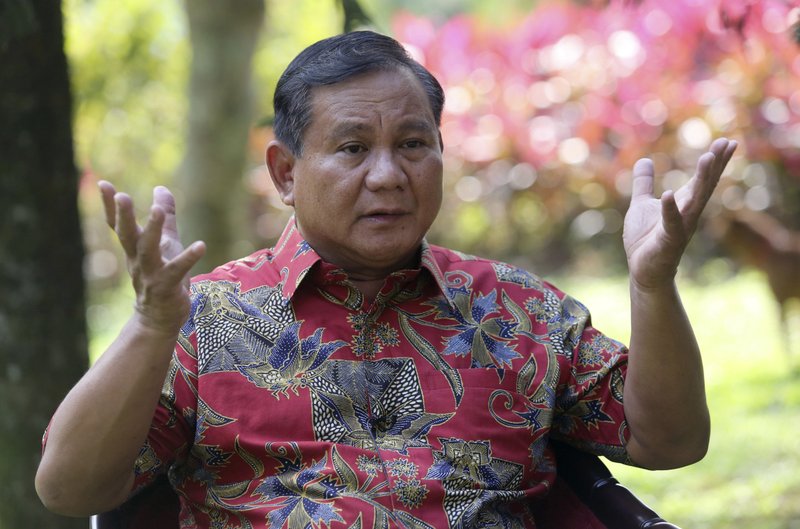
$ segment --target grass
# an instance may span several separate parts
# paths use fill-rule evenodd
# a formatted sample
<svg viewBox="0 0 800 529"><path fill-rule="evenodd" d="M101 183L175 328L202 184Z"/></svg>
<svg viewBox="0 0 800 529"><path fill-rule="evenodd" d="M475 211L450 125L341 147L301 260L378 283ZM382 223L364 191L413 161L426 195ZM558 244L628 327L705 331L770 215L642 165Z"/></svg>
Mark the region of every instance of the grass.
<svg viewBox="0 0 800 529"><path fill-rule="evenodd" d="M789 359L780 336L776 309L761 277L753 272L748 274L700 283L681 279L680 285L685 304L703 351L708 394L713 424L711 447L705 459L698 464L678 470L654 472L609 463L615 476L666 519L686 529L800 529L800 374L791 372ZM616 339L628 339L629 306L626 278L590 278L578 280L555 278L554 283L591 307L594 325ZM92 331L91 352L95 359L111 341L129 312L133 301L127 287L124 292L96 302L88 311ZM800 347L796 347L795 365L800 364Z"/></svg>
<svg viewBox="0 0 800 529"><path fill-rule="evenodd" d="M687 281L680 282L683 299L703 351L708 396L712 417L712 438L709 453L700 463L679 470L652 472L610 463L614 475L666 519L682 527L696 529L800 529L800 374L790 366L799 364L800 356L790 360L780 334L776 307L761 277L754 272L702 285ZM629 309L626 279L556 282L588 305L592 311L595 326L617 338L627 340L629 333L627 316Z"/></svg>

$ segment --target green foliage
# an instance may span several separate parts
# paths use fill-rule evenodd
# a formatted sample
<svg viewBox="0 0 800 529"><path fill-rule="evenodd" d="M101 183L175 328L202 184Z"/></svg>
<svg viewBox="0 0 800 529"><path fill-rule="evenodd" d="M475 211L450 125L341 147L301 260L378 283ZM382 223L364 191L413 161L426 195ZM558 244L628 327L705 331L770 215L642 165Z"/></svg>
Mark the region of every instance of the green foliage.
<svg viewBox="0 0 800 529"><path fill-rule="evenodd" d="M132 300L118 252L104 223L94 181L103 177L132 193L141 211L147 206L152 185L170 183L182 153L187 108L186 87L190 55L182 4L177 0L65 0L67 51L71 64L75 103L75 132L78 164L84 173L82 198L89 278L111 290L91 290L88 314L94 359L109 344L129 314ZM797 451L797 426L800 422L800 384L788 373L771 301L759 276L749 275L724 282L719 280L704 288L685 281L683 292L704 352L714 430L711 451L704 461L687 469L658 473L614 466L614 473L666 517L685 527L720 529L734 526L754 529L800 527L800 458ZM510 180L499 179L491 164L469 164L449 158L445 202L436 233L438 241L471 252L521 261L534 258L548 239L573 244L554 225L552 215L573 215L581 206L597 207L593 198L580 187L567 196L557 188L567 181L563 168L517 164L502 171ZM300 50L318 39L341 32L343 16L336 0L268 0L267 26L254 63L257 107L252 123L270 120L272 90L281 71ZM622 278L554 281L592 308L595 325L616 338L627 339L627 285ZM243 184L253 192L253 220L265 244L275 239L288 214L271 191L263 165L263 149L270 131L254 128L250 152L251 167ZM471 7L490 14L493 25L510 5L529 5L519 2L455 1L361 0L360 4L384 32L389 30L391 14L401 8L427 14L437 11L440 21ZM475 177L483 187L480 198L469 198ZM592 182L579 173L574 179L586 188ZM612 188L606 195L610 202L615 196ZM447 144L446 156L456 151Z"/></svg>
<svg viewBox="0 0 800 529"><path fill-rule="evenodd" d="M66 49L70 60L75 99L75 131L77 162L82 169L104 179L108 179L128 190L141 190L148 199L151 185L169 181L181 154L186 113L185 82L188 70L189 51L181 5L177 1L139 0L106 1L66 0Z"/></svg>
<svg viewBox="0 0 800 529"><path fill-rule="evenodd" d="M512 21L523 13L531 11L538 2L529 0L439 0L435 2L428 0L373 0L373 2L362 2L366 4L375 3L374 7L379 15L388 12L406 11L439 21L444 20L467 13L474 15L490 24L504 24Z"/></svg>
<svg viewBox="0 0 800 529"><path fill-rule="evenodd" d="M92 297L101 295L98 289L127 281L120 252L103 220L102 210L95 184L98 179L105 179L131 194L142 217L150 204L152 187L159 184L171 185L183 153L188 109L187 86L191 54L185 13L180 0L64 0L66 51L70 62L75 103L74 131L77 163L82 174L81 201L88 254L87 271ZM257 103L252 119L254 126L270 117L273 88L281 71L300 50L318 39L341 31L343 16L335 0L299 0L291 2L268 0L267 23L254 63L254 85ZM263 169L263 151L269 134L262 129L255 128L248 166L260 167L258 187L263 187L270 179ZM270 211L270 222L281 225L286 219L285 211ZM180 205L181 189L173 189ZM243 244L242 254L255 249ZM257 217L250 218L255 226Z"/></svg>
<svg viewBox="0 0 800 529"><path fill-rule="evenodd" d="M272 95L279 76L291 60L304 48L322 38L340 33L343 25L343 14L337 0L298 0L291 2L276 0L268 0L267 22L262 41L256 53L254 68L257 84L258 113L261 118L270 118L272 114Z"/></svg>
<svg viewBox="0 0 800 529"><path fill-rule="evenodd" d="M797 439L800 422L800 377L791 366L800 363L800 357L790 358L784 348L779 329L776 306L762 277L754 272L733 278L719 272L725 267L711 261L704 271L714 276L711 283L704 286L685 280L680 282L684 300L703 353L709 402L712 418L712 439L708 455L700 463L678 470L655 472L609 463L614 475L666 519L682 527L704 529L783 529L800 527L800 456ZM618 339L627 340L628 288L625 277L611 280L578 280L555 283L576 295L591 308L594 325ZM800 351L800 344L795 340L795 352Z"/></svg>

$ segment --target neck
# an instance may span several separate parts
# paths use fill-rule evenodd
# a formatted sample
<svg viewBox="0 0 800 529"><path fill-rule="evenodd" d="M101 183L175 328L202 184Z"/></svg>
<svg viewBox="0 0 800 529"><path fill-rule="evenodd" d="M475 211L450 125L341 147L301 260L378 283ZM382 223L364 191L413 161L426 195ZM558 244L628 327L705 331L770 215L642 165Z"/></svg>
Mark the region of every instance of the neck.
<svg viewBox="0 0 800 529"><path fill-rule="evenodd" d="M375 299L383 286L385 279L355 279L351 278L350 281L364 296L370 305Z"/></svg>

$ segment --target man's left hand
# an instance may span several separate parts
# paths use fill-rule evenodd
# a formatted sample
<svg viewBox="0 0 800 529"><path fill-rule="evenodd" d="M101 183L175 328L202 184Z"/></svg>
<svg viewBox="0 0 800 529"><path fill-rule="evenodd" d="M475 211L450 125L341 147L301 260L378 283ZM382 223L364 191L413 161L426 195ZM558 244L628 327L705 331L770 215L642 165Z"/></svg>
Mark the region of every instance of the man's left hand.
<svg viewBox="0 0 800 529"><path fill-rule="evenodd" d="M654 196L654 167L652 161L645 158L638 160L634 166L631 203L624 222L623 242L627 256L631 282L641 289L659 288L669 284L673 281L682 255L698 224L699 219L737 145L735 141L720 138L713 142L709 150L699 158L694 176L676 191L666 190L659 199Z"/></svg>

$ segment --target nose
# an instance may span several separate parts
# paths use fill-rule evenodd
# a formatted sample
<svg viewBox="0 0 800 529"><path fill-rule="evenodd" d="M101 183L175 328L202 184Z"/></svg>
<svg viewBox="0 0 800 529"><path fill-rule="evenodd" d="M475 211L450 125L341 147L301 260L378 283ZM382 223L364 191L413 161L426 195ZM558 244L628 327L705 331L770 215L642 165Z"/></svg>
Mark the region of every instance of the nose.
<svg viewBox="0 0 800 529"><path fill-rule="evenodd" d="M374 191L396 189L401 189L406 185L407 179L406 173L392 151L388 149L379 149L372 152L371 160L365 180L365 185L370 191Z"/></svg>

